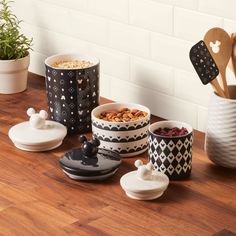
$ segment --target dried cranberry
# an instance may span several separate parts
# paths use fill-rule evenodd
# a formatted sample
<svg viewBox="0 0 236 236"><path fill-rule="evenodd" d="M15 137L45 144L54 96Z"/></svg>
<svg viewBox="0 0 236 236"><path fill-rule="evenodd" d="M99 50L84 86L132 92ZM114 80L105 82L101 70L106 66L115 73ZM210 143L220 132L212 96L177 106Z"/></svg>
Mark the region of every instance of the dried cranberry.
<svg viewBox="0 0 236 236"><path fill-rule="evenodd" d="M176 127L171 128L166 127L162 128L159 128L154 131L154 133L161 136L170 137L183 136L187 134L188 132L188 130L184 127L180 128Z"/></svg>

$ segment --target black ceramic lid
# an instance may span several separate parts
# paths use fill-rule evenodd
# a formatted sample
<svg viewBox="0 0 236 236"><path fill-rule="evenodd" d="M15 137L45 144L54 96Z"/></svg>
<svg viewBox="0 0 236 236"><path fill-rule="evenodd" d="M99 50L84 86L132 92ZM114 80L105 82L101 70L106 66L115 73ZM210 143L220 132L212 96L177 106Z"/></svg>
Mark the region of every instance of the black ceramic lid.
<svg viewBox="0 0 236 236"><path fill-rule="evenodd" d="M77 175L86 176L94 176L103 175L111 172L118 168L121 163L121 159L119 154L115 152L108 150L104 149L96 148L100 144L98 140L86 141L88 140L83 138L83 140L79 140L83 143L81 148L73 149L67 152L60 158L59 162L62 168L73 173Z"/></svg>
<svg viewBox="0 0 236 236"><path fill-rule="evenodd" d="M108 170L97 172L95 171L91 172L79 170L79 171L75 169L69 168L65 166L64 166L61 164L62 169L67 173L71 174L71 175L87 177L93 177L91 176L95 177L107 175L112 173L116 171L119 168L113 168L115 169Z"/></svg>

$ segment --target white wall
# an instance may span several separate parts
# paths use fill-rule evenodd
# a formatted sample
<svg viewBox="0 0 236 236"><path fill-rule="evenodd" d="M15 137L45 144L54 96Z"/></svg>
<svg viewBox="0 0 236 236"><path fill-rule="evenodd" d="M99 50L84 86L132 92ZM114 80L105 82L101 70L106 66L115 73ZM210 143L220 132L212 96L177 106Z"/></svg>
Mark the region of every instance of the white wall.
<svg viewBox="0 0 236 236"><path fill-rule="evenodd" d="M193 125L193 127L204 131L207 117L207 107L212 90L210 86L203 86L195 73L188 56L190 47L201 39L209 28L216 26L224 27L228 32L236 32L236 0L230 0L94 0L16 0L13 9L19 18L23 20L22 29L25 34L34 38L34 50L31 54L31 62L30 71L44 75L44 59L50 55L63 52L76 52L97 55L101 61L101 95L114 100L140 103L148 106L154 114L165 118L185 121Z"/></svg>

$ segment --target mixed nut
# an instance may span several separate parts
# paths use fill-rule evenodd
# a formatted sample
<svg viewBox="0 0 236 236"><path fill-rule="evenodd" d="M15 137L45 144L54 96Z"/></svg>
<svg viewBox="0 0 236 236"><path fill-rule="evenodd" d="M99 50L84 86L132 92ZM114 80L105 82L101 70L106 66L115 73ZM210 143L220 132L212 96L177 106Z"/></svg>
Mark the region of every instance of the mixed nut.
<svg viewBox="0 0 236 236"><path fill-rule="evenodd" d="M111 110L105 111L101 113L96 117L98 118L106 121L115 122L125 122L136 121L142 119L147 116L148 113L147 112L136 109L122 108L118 110Z"/></svg>

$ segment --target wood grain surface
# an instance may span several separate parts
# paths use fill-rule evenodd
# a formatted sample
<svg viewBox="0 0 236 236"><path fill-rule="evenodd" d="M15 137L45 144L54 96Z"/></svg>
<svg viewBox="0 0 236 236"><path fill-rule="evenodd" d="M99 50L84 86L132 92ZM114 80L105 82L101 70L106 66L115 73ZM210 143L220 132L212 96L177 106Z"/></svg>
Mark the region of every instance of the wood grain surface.
<svg viewBox="0 0 236 236"><path fill-rule="evenodd" d="M203 150L204 134L196 131L194 133L193 164L192 174L190 180L171 182L168 189L161 198L151 201L137 201L127 198L120 186L119 181L122 175L135 169L133 163L138 158L147 161L147 153L136 158L123 159L122 165L114 176L105 181L96 183L78 182L71 180L63 174L59 167L58 159L67 150L74 147L79 147L78 136L66 137L62 146L49 152L37 153L24 152L14 147L7 134L10 127L28 119L25 112L28 107L32 106L38 109L47 109L44 78L30 73L29 78L28 90L22 93L11 95L0 95L0 235L18 235L22 236L33 235L41 236L46 235L74 235L78 236L91 235L118 235L122 236L129 235L165 235L182 235L201 236L217 234L219 232L236 232L236 171L215 166L207 158ZM102 104L109 100L101 99ZM153 117L152 122L158 119Z"/></svg>

